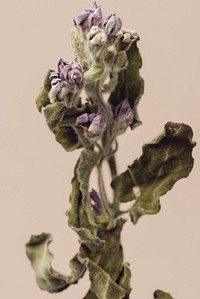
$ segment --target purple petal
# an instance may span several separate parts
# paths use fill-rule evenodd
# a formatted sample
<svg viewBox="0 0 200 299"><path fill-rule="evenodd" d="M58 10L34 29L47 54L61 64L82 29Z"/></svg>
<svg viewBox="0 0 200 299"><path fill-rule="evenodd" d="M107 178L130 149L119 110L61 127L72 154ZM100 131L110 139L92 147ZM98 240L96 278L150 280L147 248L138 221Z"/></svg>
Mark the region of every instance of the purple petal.
<svg viewBox="0 0 200 299"><path fill-rule="evenodd" d="M51 80L55 78L60 78L59 72L54 72L56 71L52 72L51 73L49 79Z"/></svg>
<svg viewBox="0 0 200 299"><path fill-rule="evenodd" d="M117 122L124 123L124 125L128 126L132 124L134 117L134 112L129 103L128 99L123 100L120 104L116 106L115 111L115 117L117 121Z"/></svg>
<svg viewBox="0 0 200 299"><path fill-rule="evenodd" d="M90 9L86 9L78 15L74 17L73 18L74 25L79 26L80 26L84 29L89 29L94 25L98 25L101 23L102 19L102 14L101 9L94 1L94 4L92 8Z"/></svg>
<svg viewBox="0 0 200 299"><path fill-rule="evenodd" d="M82 80L82 73L77 69L73 69L75 70L70 70L67 75L68 75L68 81L70 85L77 84L81 84Z"/></svg>
<svg viewBox="0 0 200 299"><path fill-rule="evenodd" d="M116 35L119 30L120 30L122 26L122 22L120 18L116 14L112 14L106 18L103 23L104 29L106 33L109 37L114 36Z"/></svg>
<svg viewBox="0 0 200 299"><path fill-rule="evenodd" d="M92 191L89 193L92 207L93 207L94 211L98 213L99 214L101 214L102 210L101 202L98 192L94 189L92 187Z"/></svg>
<svg viewBox="0 0 200 299"><path fill-rule="evenodd" d="M93 119L93 120L91 124L88 129L88 130L92 135L97 136L102 134L105 129L106 125L105 118L105 112L103 108L101 107Z"/></svg>
<svg viewBox="0 0 200 299"><path fill-rule="evenodd" d="M77 117L76 121L76 125L82 125L83 123L83 125L88 123L89 121L89 115L86 113L83 114L78 117Z"/></svg>

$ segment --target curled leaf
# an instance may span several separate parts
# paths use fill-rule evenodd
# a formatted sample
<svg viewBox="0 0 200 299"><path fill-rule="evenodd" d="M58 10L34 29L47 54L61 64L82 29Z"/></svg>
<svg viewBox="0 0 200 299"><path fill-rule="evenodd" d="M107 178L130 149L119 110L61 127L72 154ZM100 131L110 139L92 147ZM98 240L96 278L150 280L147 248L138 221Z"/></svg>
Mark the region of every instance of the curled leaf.
<svg viewBox="0 0 200 299"><path fill-rule="evenodd" d="M156 290L154 293L154 299L173 299L171 295L168 293L166 293L160 290Z"/></svg>
<svg viewBox="0 0 200 299"><path fill-rule="evenodd" d="M113 298L120 299L124 298L125 294L125 290L112 280L108 274L100 267L92 261L87 258L81 262L84 262L88 269L91 282L91 289L97 296L97 298L102 299L108 299Z"/></svg>
<svg viewBox="0 0 200 299"><path fill-rule="evenodd" d="M50 102L49 95L48 95L51 88L51 82L49 78L52 71L53 70L49 70L47 73L43 83L43 85L36 99L36 105L39 111L41 112L43 107L46 107Z"/></svg>
<svg viewBox="0 0 200 299"><path fill-rule="evenodd" d="M78 235L79 235L80 239L80 244L83 244L89 248L93 252L101 250L104 247L105 241L101 240L100 238L96 237L92 234L91 233L88 229L84 228L77 228L73 227L73 228Z"/></svg>
<svg viewBox="0 0 200 299"><path fill-rule="evenodd" d="M128 266L129 265L124 265L119 277L117 281L117 284L121 286L122 288L126 290L126 297L125 295L124 299L128 299L132 288L131 287L131 272Z"/></svg>
<svg viewBox="0 0 200 299"><path fill-rule="evenodd" d="M70 265L72 272L70 276L66 276L55 271L51 266L53 258L53 254L49 251L48 247L49 243L53 240L52 236L49 234L43 233L40 235L32 236L30 240L26 245L26 253L31 262L32 267L35 272L37 284L42 290L46 290L50 292L59 292L66 288L71 284L76 283L84 274L86 269L84 265L80 263L76 255L70 262Z"/></svg>
<svg viewBox="0 0 200 299"><path fill-rule="evenodd" d="M144 214L154 214L159 212L160 208L160 203L159 198L170 190L171 190L174 184L180 179L188 176L193 167L192 151L194 144L192 141L192 130L188 125L169 122L165 126L165 132L152 142L143 146L143 153L141 157L135 161L132 165L128 167L128 170L117 177L113 180L111 185L116 192L119 201L126 202L134 199L135 203L130 211L130 215L134 224Z"/></svg>
<svg viewBox="0 0 200 299"><path fill-rule="evenodd" d="M91 113L96 107L85 104L82 108L70 107L66 107L63 103L59 102L54 103L50 104L43 108L43 113L47 123L50 129L54 134L57 141L63 146L66 151L71 151L75 149L79 148L83 146L82 140L78 130L76 130L75 126L77 117L78 117L83 113Z"/></svg>
<svg viewBox="0 0 200 299"><path fill-rule="evenodd" d="M137 111L137 106L142 95L144 91L144 81L140 75L139 71L142 65L142 59L138 49L136 41L131 44L131 46L127 53L128 65L126 69L120 72L118 78L118 82L114 91L110 94L109 102L115 107L121 103L125 99L127 99L132 109L134 110L135 114L134 120L131 126L133 128L141 123Z"/></svg>
<svg viewBox="0 0 200 299"><path fill-rule="evenodd" d="M72 191L70 197L70 202L71 206L68 212L68 222L69 226L73 228L80 237L80 243L85 245L92 251L97 251L101 249L104 245L104 241L97 236L97 226L95 221L94 214L89 194L89 179L91 172L93 168L96 164L98 157L96 153L88 149L83 150L75 168L74 177L72 181Z"/></svg>
<svg viewBox="0 0 200 299"><path fill-rule="evenodd" d="M79 253L79 260L87 265L90 274L91 286L90 290L84 299L103 298L108 299L113 297L114 293L117 298L129 298L124 296L128 296L130 292L130 271L123 263L123 251L122 247L120 243L120 237L122 228L125 222L124 218L116 220L115 226L109 229L108 228L109 219L105 216L99 216L97 222L98 220L98 234L101 239L105 241L104 247L99 251L94 253L89 250L85 246L81 246Z"/></svg>

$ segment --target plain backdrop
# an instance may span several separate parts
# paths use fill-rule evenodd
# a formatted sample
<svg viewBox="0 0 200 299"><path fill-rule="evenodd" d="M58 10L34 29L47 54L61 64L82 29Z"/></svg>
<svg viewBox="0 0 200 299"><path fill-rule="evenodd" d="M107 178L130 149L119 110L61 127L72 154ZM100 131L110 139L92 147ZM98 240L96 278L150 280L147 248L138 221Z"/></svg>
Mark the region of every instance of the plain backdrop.
<svg viewBox="0 0 200 299"><path fill-rule="evenodd" d="M78 249L78 239L75 233L68 228L65 213L68 203L68 197L71 190L70 182L73 174L73 168L81 151L67 153L54 139L42 116L36 109L35 100L47 70L54 69L60 57L71 62L73 55L70 45L70 29L72 25L72 16L93 5L93 1L41 0L8 0L1 3L0 28L1 32L0 63L1 68L0 149L1 168L0 225L1 234L0 253L0 297L6 299L55 299L74 298L81 299L85 294L89 286L88 274L76 285L61 293L51 294L40 290L35 283L34 274L26 257L24 247L31 234L38 234L42 232L51 232L55 240L50 246L55 258L52 266L57 270L69 274L68 262ZM200 67L199 55L200 51L199 32L200 25L199 16L200 5L198 0L155 0L113 1L98 0L105 15L116 12L123 21L123 27L137 30L140 36L139 46L143 59L143 66L141 73L145 80L145 91L138 108L143 125L119 138L118 167L121 172L141 154L141 148L144 143L149 141L162 131L164 124L168 121L183 122L191 125L194 131L194 139L198 142L200 135L199 103ZM200 221L199 176L200 157L199 144L194 150L195 166L189 177L178 182L174 189L161 198L162 209L158 215L142 217L135 227L128 221L122 235L126 261L130 263L133 276L131 298L144 299L153 297L153 291L158 288L168 291L177 299L199 298L200 290L200 238L199 233Z"/></svg>

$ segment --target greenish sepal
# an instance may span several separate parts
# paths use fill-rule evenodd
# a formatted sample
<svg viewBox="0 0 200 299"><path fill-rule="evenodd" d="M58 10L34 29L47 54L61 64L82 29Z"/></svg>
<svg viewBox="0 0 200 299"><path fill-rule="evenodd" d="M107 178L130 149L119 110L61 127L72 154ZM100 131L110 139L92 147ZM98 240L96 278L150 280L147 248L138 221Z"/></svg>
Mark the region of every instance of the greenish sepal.
<svg viewBox="0 0 200 299"><path fill-rule="evenodd" d="M92 65L89 70L84 73L84 79L86 83L89 82L93 82L101 80L103 76L104 72L104 68L100 66L94 65Z"/></svg>

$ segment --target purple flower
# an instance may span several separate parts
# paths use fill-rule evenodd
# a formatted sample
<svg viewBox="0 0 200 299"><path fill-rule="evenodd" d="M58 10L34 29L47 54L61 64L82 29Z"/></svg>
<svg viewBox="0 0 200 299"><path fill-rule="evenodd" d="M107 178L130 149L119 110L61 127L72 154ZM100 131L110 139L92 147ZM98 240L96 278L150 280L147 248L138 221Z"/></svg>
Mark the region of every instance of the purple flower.
<svg viewBox="0 0 200 299"><path fill-rule="evenodd" d="M120 104L116 106L114 113L115 119L117 125L118 133L123 133L129 125L131 125L133 121L134 117L134 112L129 103L128 99L123 100Z"/></svg>
<svg viewBox="0 0 200 299"><path fill-rule="evenodd" d="M112 14L110 15L105 19L103 23L104 29L107 35L107 36L111 37L116 35L119 30L120 30L122 26L122 22L120 18L116 14Z"/></svg>
<svg viewBox="0 0 200 299"><path fill-rule="evenodd" d="M87 132L89 136L97 136L101 135L104 131L106 126L105 117L105 112L103 108L101 107L100 107L97 113L89 113L91 114L85 113L83 114L78 117L77 116L76 125L82 126Z"/></svg>
<svg viewBox="0 0 200 299"><path fill-rule="evenodd" d="M73 18L74 25L79 26L80 26L84 29L89 29L94 25L98 25L101 23L102 19L102 14L100 6L97 5L95 1L94 4L92 8L90 9L86 9L78 15L74 17Z"/></svg>
<svg viewBox="0 0 200 299"><path fill-rule="evenodd" d="M80 87L81 84L83 79L83 75L81 65L75 60L71 63L65 62L62 58L58 63L58 71L51 72L50 78L51 82L51 84L50 97L52 101L59 100L63 100L68 93L72 91L75 87Z"/></svg>
<svg viewBox="0 0 200 299"><path fill-rule="evenodd" d="M100 198L98 192L94 189L92 187L92 191L89 193L90 197L91 204L94 210L97 214L102 214L102 207Z"/></svg>

